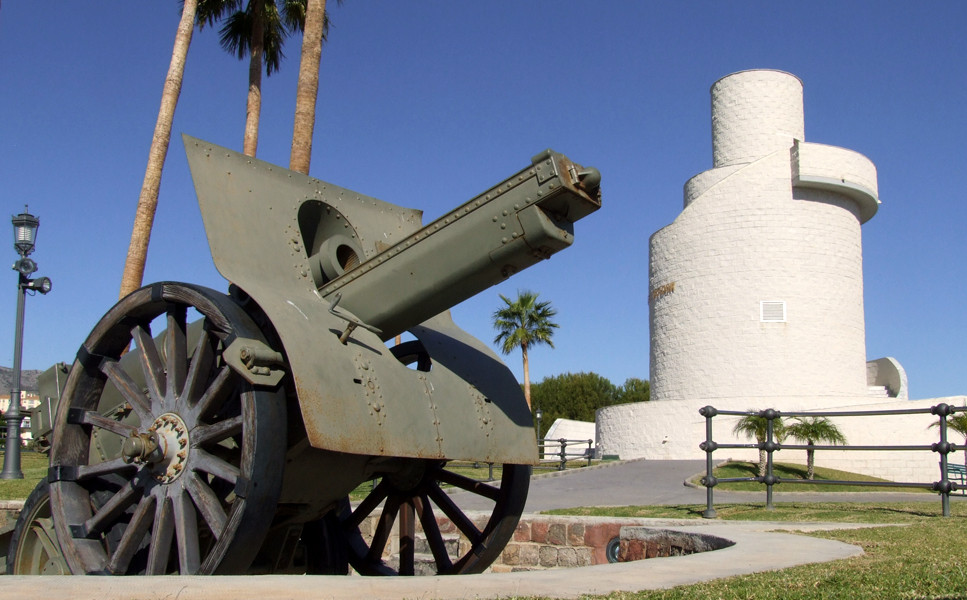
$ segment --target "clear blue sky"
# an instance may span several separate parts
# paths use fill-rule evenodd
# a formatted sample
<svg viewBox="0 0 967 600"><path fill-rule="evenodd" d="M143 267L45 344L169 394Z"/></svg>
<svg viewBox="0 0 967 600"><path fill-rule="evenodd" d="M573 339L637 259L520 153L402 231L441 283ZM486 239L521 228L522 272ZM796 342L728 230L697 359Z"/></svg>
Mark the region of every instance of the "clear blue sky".
<svg viewBox="0 0 967 600"><path fill-rule="evenodd" d="M487 342L494 338L489 316L499 305L497 294L532 288L559 310L556 349L538 348L531 354L534 380L568 371L594 371L619 384L629 377L648 378L647 260L649 235L678 216L685 180L711 167L709 88L720 76L750 68L782 68L805 81L806 140L856 149L878 166L881 212L863 227L867 357L895 356L907 369L913 398L967 393L964 377L967 283L964 141L967 137L967 3L870 1L797 2L457 1L349 0L329 8L333 25L323 59L311 175L436 217L529 163L530 157L548 146L602 171L604 209L577 224L574 247L457 307L456 322ZM52 294L28 298L24 368L40 368L71 359L94 323L115 301L179 13L177 0L76 2L39 5L30 0L4 0L0 9L0 206L16 215L26 202L41 221L35 260L54 283ZM212 265L179 134L183 132L230 148L241 149L248 66L220 50L215 30L195 31L165 170L144 282L176 280L226 288ZM282 72L264 80L259 159L288 165L300 39L290 39ZM16 273L9 270L0 299L0 364L12 365ZM519 354L507 360L520 378ZM8 233L7 260L17 259Z"/></svg>

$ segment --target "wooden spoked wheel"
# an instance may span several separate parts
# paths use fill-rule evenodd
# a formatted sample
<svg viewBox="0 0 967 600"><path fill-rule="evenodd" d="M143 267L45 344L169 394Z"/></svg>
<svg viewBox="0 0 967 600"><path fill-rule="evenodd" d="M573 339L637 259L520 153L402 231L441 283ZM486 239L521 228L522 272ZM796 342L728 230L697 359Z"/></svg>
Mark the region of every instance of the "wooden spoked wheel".
<svg viewBox="0 0 967 600"><path fill-rule="evenodd" d="M61 554L51 517L49 498L49 486L45 480L41 480L28 497L17 521L11 538L6 565L6 574L11 575L66 575L70 574Z"/></svg>
<svg viewBox="0 0 967 600"><path fill-rule="evenodd" d="M285 446L285 407L283 391L255 388L224 362L223 352L236 337L264 341L264 337L246 313L228 297L210 289L178 283L160 283L136 291L119 302L99 322L81 348L66 383L55 425L49 475L51 510L60 544L71 572L110 574L242 574L257 554L274 514L280 490ZM197 316L202 320L189 329L188 320ZM152 326L165 332L152 339Z"/></svg>
<svg viewBox="0 0 967 600"><path fill-rule="evenodd" d="M337 517L346 540L348 561L357 572L366 575L416 575L416 524L418 519L431 554L436 575L480 573L496 560L513 534L524 509L532 467L524 465L503 465L499 486L477 480L448 470L443 461L419 461L415 459L406 473L383 477L369 495L353 510L347 501L338 509ZM460 508L444 488L444 483L494 502L489 517L475 518ZM445 517L466 539L455 552L447 543L437 518ZM382 558L391 544L393 534L398 537L399 567L391 566ZM376 524L369 542L361 535L360 526L371 517L376 516Z"/></svg>

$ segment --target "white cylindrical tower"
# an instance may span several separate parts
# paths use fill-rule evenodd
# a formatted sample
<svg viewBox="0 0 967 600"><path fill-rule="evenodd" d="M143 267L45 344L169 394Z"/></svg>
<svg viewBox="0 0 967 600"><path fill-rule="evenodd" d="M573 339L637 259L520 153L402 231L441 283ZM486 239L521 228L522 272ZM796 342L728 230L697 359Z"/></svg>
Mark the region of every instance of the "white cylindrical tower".
<svg viewBox="0 0 967 600"><path fill-rule="evenodd" d="M799 399L806 408L811 397L854 397L866 394L866 365L860 224L872 217L878 204L875 167L867 158L849 150L804 142L802 82L786 72L755 70L731 74L711 87L714 168L692 178L685 186L685 209L673 223L654 234L650 242L651 387L653 400L705 400L747 398L750 406Z"/></svg>
<svg viewBox="0 0 967 600"><path fill-rule="evenodd" d="M784 72L764 70L752 70L732 74L717 81L711 88L712 118L713 165L717 168L740 163L747 163L778 150L789 150L791 140L804 140L803 89L800 79Z"/></svg>

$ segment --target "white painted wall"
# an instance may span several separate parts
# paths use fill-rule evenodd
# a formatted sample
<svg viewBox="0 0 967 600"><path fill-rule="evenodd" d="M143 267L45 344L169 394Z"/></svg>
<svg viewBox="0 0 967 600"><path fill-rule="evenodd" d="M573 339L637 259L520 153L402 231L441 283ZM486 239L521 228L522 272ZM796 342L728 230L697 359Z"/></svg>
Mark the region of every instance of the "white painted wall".
<svg viewBox="0 0 967 600"><path fill-rule="evenodd" d="M650 402L619 405L599 409L596 415L597 455L616 454L622 459L705 459L705 454L698 445L705 440L705 419L698 412L701 407L711 405L720 410L741 411L772 408L787 412L813 410L819 411L890 410L931 407L942 402L957 406L967 406L967 395L944 398L910 401L830 398L817 400L791 399L777 402L774 398L724 399L700 399L684 402ZM931 452L837 451L817 451L816 461L819 466L866 474L896 481L934 482L939 479L939 455ZM873 417L841 417L831 419L843 431L850 445L929 445L939 441L939 429L927 427L939 419L929 414ZM735 437L731 431L738 417L717 416L713 418L713 439L719 443L755 443L754 439ZM729 458L754 462L758 460L758 449L722 449L715 452L715 459ZM773 457L776 462L806 464L805 450L780 451ZM950 462L964 464L963 450L949 457ZM965 444L963 438L952 431L949 440L959 445Z"/></svg>
<svg viewBox="0 0 967 600"><path fill-rule="evenodd" d="M776 71L745 71L721 79L712 87L713 168L693 178L685 186L685 208L674 222L651 236L650 248L651 395L653 403L699 398L765 397L770 398L855 397L864 395L867 388L860 224L875 202L875 169L867 158L847 150L803 142L802 84L795 76ZM784 322L761 322L759 305L764 301L785 302L786 318ZM835 179L836 165L842 166L842 181Z"/></svg>
<svg viewBox="0 0 967 600"><path fill-rule="evenodd" d="M572 445L569 441L565 447L565 452L569 455L584 453L588 447L586 440L596 440L596 427L594 422L587 422L558 418L552 424L545 435L545 442L542 451L542 459L550 461L559 460L560 444L554 440L564 439L571 441L580 439L583 443Z"/></svg>

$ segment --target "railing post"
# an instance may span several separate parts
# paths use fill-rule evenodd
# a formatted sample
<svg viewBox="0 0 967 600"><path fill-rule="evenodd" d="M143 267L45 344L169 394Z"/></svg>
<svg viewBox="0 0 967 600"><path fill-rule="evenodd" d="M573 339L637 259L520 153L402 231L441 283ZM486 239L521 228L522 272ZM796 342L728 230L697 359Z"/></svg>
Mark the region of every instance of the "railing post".
<svg viewBox="0 0 967 600"><path fill-rule="evenodd" d="M932 444L932 450L940 454L940 464L941 478L938 486L942 501L942 513L944 517L950 517L950 494L952 486L949 480L947 469L948 465L947 456L950 451L950 445L947 440L947 415L952 414L952 407L944 403L932 407L931 412L939 417L940 440L939 444Z"/></svg>
<svg viewBox="0 0 967 600"><path fill-rule="evenodd" d="M566 451L567 441L564 437L559 439L560 447L560 461L559 470L562 471L566 469Z"/></svg>
<svg viewBox="0 0 967 600"><path fill-rule="evenodd" d="M705 406L699 410L700 414L704 416L706 421L706 440L699 447L706 452L706 475L701 482L706 486L707 501L707 505L702 514L703 518L711 519L716 517L716 512L713 505L713 488L717 483L716 479L713 475L713 463L712 454L718 445L712 439L712 419L717 413L716 409L711 406Z"/></svg>
<svg viewBox="0 0 967 600"><path fill-rule="evenodd" d="M593 450L593 439L588 439L588 448L587 452L588 466L590 467L592 462Z"/></svg>
<svg viewBox="0 0 967 600"><path fill-rule="evenodd" d="M761 416L767 419L767 438L764 447L767 453L767 466L764 481L767 487L767 491L766 510L774 510L773 499L773 485L778 481L773 472L773 453L778 447L774 440L774 419L779 418L780 412L773 409L762 410Z"/></svg>

